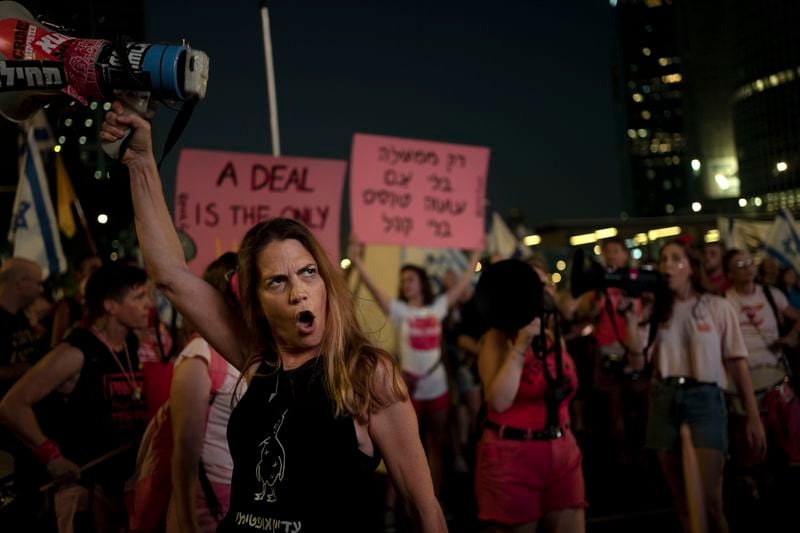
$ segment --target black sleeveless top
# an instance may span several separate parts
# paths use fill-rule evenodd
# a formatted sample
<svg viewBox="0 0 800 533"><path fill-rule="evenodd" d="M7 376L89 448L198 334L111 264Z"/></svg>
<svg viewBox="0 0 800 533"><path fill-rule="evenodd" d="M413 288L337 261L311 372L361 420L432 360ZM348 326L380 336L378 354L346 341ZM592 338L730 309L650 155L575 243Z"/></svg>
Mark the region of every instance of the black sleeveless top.
<svg viewBox="0 0 800 533"><path fill-rule="evenodd" d="M353 418L349 416L335 417L333 403L324 386L324 361L317 357L297 369L276 371L262 362L243 397L233 411L228 424L228 441L234 464L229 512L217 532L298 531L305 533L321 531L367 531L365 504L370 501L371 482L380 457L368 457L359 450Z"/></svg>
<svg viewBox="0 0 800 533"><path fill-rule="evenodd" d="M139 389L143 389L143 376L139 367L137 338L132 332L125 338L133 374L128 364L128 358L124 350L114 354L124 367L124 373L112 356L109 348L88 329L78 328L67 337L66 342L80 350L84 356L84 363L78 380L72 392L66 397L55 439L66 457L80 465L97 458L127 443L135 442L133 447L87 472L85 476L110 488L121 489L122 484L133 472L138 444L146 425L145 405L143 399L135 397L132 380Z"/></svg>

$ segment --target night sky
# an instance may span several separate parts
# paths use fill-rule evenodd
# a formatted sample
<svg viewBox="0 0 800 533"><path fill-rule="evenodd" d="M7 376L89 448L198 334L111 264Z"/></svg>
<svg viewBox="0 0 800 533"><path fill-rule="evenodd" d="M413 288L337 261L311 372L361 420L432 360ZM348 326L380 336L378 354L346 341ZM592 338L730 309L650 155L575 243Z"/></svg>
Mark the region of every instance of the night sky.
<svg viewBox="0 0 800 533"><path fill-rule="evenodd" d="M521 209L529 225L564 218L614 216L624 209L619 146L611 95L611 71L613 54L612 9L607 0L458 2L408 1L403 2L278 0L270 4L282 153L286 155L348 159L353 132L363 132L487 146L491 149L488 189L490 207L505 215L513 207ZM267 93L258 1L219 1L169 2L150 0L148 33L153 42L177 42L184 37L211 57L208 97L199 105L178 146L186 147L270 153ZM161 146L174 114L162 111L157 119L157 147ZM173 154L163 168L169 199L177 158Z"/></svg>

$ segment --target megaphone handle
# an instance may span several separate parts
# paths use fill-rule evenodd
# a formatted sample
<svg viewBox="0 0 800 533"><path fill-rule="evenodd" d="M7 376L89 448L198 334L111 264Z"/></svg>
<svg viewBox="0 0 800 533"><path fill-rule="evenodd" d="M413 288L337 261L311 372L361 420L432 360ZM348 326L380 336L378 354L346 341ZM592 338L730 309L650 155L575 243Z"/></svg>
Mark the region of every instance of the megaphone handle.
<svg viewBox="0 0 800 533"><path fill-rule="evenodd" d="M115 93L116 98L123 104L124 109L123 114L129 114L134 113L146 118L150 118L148 110L150 99L150 93L145 91L137 92L124 92ZM128 128L123 138L113 142L103 142L102 147L105 153L110 157L114 159L121 159L124 153L130 138L131 131Z"/></svg>

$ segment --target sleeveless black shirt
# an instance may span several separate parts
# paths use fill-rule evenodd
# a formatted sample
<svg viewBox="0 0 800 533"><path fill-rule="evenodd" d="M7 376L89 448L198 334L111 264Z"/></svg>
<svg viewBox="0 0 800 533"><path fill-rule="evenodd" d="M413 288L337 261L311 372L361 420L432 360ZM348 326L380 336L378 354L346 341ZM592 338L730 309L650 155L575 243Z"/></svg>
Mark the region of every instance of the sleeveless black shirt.
<svg viewBox="0 0 800 533"><path fill-rule="evenodd" d="M379 457L369 457L359 451L353 418L348 416L334 417L334 404L324 387L324 360L317 358L296 369L276 371L263 362L230 417L228 429L229 445L234 464L229 511L218 532L286 531L307 533L321 531L367 531L365 505L369 501L371 485Z"/></svg>
<svg viewBox="0 0 800 533"><path fill-rule="evenodd" d="M84 363L78 380L72 392L66 397L58 429L54 438L67 458L81 465L99 457L120 446L132 442L137 443L144 431L146 423L145 405L143 400L134 398L131 378L141 390L143 379L137 355L138 343L136 335L131 332L125 340L133 371L132 376L125 350L115 353L125 372L114 359L108 347L88 329L78 328L67 337L66 342L80 350L84 356ZM135 445L127 451L86 472L85 476L110 488L118 489L133 472L137 446Z"/></svg>

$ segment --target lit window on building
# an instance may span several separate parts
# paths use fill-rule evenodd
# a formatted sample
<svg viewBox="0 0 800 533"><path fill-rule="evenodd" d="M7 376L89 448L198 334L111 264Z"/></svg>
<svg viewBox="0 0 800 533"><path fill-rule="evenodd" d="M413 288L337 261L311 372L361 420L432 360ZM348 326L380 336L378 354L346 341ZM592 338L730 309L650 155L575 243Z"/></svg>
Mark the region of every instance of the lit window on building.
<svg viewBox="0 0 800 533"><path fill-rule="evenodd" d="M632 96L633 101L639 103L643 101L644 98L643 98L642 94L638 93L634 93Z"/></svg>
<svg viewBox="0 0 800 533"><path fill-rule="evenodd" d="M648 8L652 8L659 7L662 5L662 0L645 0L645 4Z"/></svg>
<svg viewBox="0 0 800 533"><path fill-rule="evenodd" d="M658 61L660 66L667 66L671 64L672 62L672 60L670 58L666 57L660 57Z"/></svg>
<svg viewBox="0 0 800 533"><path fill-rule="evenodd" d="M646 47L642 49L642 51L643 55L648 56L652 55L651 54L651 52L650 48Z"/></svg>
<svg viewBox="0 0 800 533"><path fill-rule="evenodd" d="M672 188L672 182L669 180L664 180L662 183L664 190L671 190Z"/></svg>
<svg viewBox="0 0 800 533"><path fill-rule="evenodd" d="M646 120L649 120L651 117L651 115L650 111L647 110L643 110L641 113L641 117Z"/></svg>
<svg viewBox="0 0 800 533"><path fill-rule="evenodd" d="M666 204L665 207L665 212L668 214L673 214L675 209L674 210L674 206L671 204Z"/></svg>
<svg viewBox="0 0 800 533"><path fill-rule="evenodd" d="M661 79L664 83L670 84L674 83L678 83L682 81L682 75L679 73L672 73L674 74L670 74L662 76Z"/></svg>
<svg viewBox="0 0 800 533"><path fill-rule="evenodd" d="M628 129L627 132L628 136L633 139L637 137L637 133L636 130L632 129Z"/></svg>

